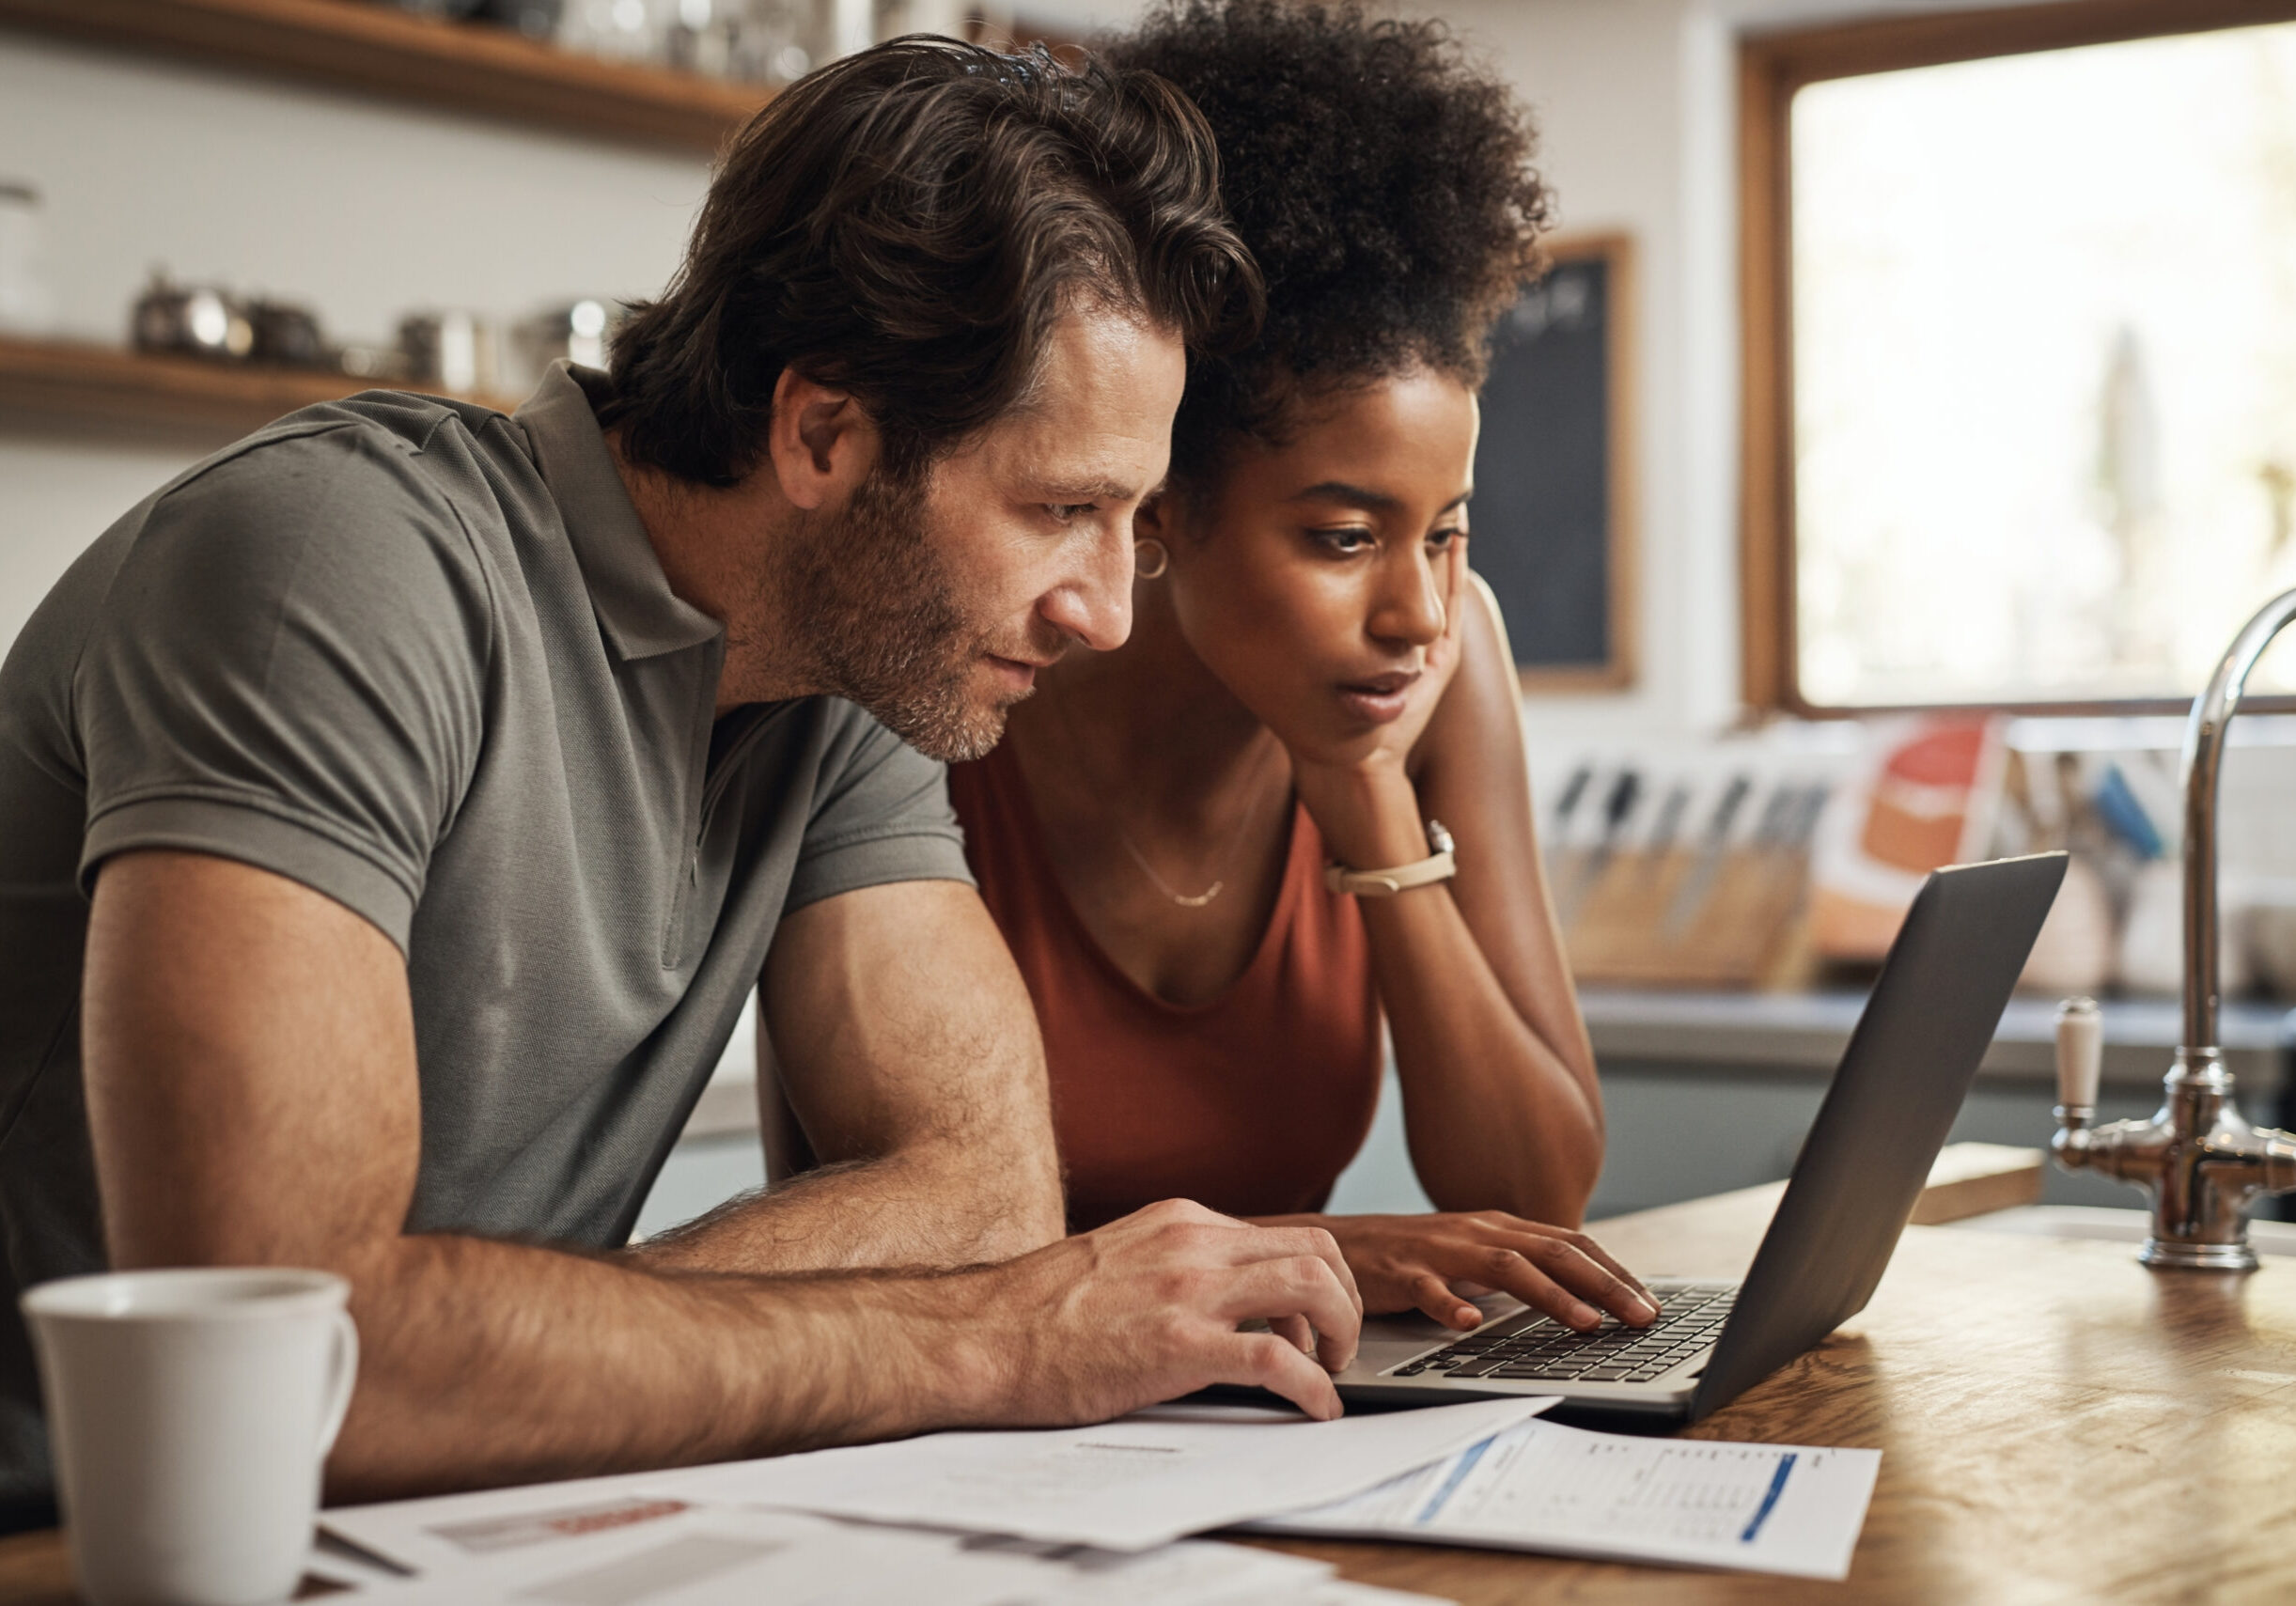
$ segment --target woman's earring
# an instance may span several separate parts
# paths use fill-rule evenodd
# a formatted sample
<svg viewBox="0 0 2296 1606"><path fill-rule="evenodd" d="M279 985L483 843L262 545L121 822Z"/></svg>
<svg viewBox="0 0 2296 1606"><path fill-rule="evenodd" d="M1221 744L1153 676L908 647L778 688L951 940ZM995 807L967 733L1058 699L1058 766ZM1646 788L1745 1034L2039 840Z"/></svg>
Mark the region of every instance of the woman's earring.
<svg viewBox="0 0 2296 1606"><path fill-rule="evenodd" d="M1161 540L1150 538L1135 540L1135 578L1151 580L1162 576L1168 569L1169 552Z"/></svg>

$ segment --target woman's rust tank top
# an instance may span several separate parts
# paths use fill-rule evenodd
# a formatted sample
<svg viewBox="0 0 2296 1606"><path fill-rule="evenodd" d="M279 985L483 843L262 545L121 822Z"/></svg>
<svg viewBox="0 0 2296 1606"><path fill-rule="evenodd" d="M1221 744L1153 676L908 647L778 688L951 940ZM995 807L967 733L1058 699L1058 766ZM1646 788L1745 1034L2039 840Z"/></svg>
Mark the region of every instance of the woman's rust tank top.
<svg viewBox="0 0 2296 1606"><path fill-rule="evenodd" d="M1366 934L1353 900L1330 894L1321 884L1323 844L1306 811L1295 803L1285 874L1268 927L1247 969L1220 997L1198 1006L1178 1007L1142 990L1108 958L1077 916L1041 849L1042 839L1017 760L1005 745L982 761L951 767L948 786L985 901L1010 945L1038 1012L1047 1051L1054 1120L1067 1181L1070 1224L1081 1231L1164 1197L1187 1197L1235 1216L1320 1210L1335 1178L1363 1144L1376 1107L1382 1064L1380 1018Z"/></svg>

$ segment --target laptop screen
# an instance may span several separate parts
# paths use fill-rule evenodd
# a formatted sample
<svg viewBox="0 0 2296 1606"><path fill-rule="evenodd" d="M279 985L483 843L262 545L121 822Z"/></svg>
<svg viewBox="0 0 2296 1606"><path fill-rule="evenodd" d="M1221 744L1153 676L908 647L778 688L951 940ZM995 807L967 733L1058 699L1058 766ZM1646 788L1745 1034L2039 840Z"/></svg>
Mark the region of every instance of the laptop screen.
<svg viewBox="0 0 2296 1606"><path fill-rule="evenodd" d="M1694 1396L1691 1415L1702 1417L1815 1344L1865 1306L1880 1279L1963 1101L2064 877L2067 854L2052 853L1937 870L1927 879L1899 930L1795 1164L1790 1180L1736 1302L1732 1317Z"/></svg>

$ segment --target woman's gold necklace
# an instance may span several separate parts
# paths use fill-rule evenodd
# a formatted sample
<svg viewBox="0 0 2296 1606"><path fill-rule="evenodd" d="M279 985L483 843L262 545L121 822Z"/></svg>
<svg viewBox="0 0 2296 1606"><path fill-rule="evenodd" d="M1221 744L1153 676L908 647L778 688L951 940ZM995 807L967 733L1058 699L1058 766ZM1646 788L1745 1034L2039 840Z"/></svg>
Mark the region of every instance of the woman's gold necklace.
<svg viewBox="0 0 2296 1606"><path fill-rule="evenodd" d="M1225 890L1225 879L1216 879L1203 892L1192 895L1179 892L1160 874L1125 830L1116 811L1109 807L1082 759L1083 744L1079 742L1068 709L1062 703L1059 717L1077 759L1076 767L1096 807L1109 821L1121 846L1159 892L1177 906L1193 910L1208 906ZM1257 787L1251 793L1238 821L1213 859L1214 865L1226 865L1257 812L1260 793ZM1253 779L1257 782L1259 771L1255 770Z"/></svg>

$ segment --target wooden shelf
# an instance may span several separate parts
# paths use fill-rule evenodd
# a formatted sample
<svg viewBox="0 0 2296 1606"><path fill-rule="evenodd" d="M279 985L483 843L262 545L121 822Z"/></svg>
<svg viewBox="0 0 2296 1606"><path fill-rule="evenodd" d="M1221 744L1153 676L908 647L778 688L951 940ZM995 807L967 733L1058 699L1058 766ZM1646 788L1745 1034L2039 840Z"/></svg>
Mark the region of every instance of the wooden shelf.
<svg viewBox="0 0 2296 1606"><path fill-rule="evenodd" d="M0 338L0 432L142 438L219 445L297 409L376 387L372 382L335 373L226 364L189 358L151 356L87 343ZM475 398L508 410L505 398Z"/></svg>
<svg viewBox="0 0 2296 1606"><path fill-rule="evenodd" d="M579 133L711 153L770 98L767 89L681 71L606 61L530 40L508 30L423 16L363 0L0 0L0 23L117 48L190 58L471 114Z"/></svg>

